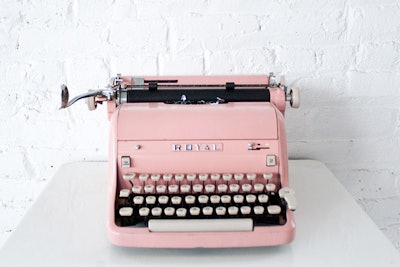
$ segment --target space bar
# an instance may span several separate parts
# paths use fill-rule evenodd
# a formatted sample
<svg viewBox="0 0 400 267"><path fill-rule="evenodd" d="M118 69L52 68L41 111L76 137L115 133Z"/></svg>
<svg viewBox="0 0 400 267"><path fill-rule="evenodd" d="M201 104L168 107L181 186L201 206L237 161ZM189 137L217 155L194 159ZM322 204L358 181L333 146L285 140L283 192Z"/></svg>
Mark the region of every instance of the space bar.
<svg viewBox="0 0 400 267"><path fill-rule="evenodd" d="M225 232L248 231L253 231L253 223L252 219L248 218L241 218L239 219L150 219L148 222L148 229L152 232Z"/></svg>

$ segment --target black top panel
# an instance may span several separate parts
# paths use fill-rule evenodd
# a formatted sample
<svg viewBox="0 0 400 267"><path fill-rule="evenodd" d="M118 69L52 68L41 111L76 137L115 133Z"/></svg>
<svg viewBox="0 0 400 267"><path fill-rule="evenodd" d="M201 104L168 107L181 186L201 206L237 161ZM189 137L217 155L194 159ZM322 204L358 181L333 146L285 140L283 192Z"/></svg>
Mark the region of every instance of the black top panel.
<svg viewBox="0 0 400 267"><path fill-rule="evenodd" d="M160 102L182 104L191 104L214 103L241 102L263 102L261 101L270 102L270 94L269 89L265 88L261 89L248 88L244 89L232 89L232 86L226 89L165 89L159 90L155 88L149 88L149 90L141 90L135 89L131 90L127 90L127 103L144 102Z"/></svg>

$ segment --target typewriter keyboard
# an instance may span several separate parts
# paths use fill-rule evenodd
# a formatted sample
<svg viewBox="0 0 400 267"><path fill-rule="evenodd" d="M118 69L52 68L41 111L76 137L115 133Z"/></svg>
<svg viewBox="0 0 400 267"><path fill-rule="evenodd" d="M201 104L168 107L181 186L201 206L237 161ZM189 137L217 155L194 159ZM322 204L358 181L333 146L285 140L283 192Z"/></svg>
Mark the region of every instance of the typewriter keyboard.
<svg viewBox="0 0 400 267"><path fill-rule="evenodd" d="M286 208L293 210L297 207L294 192L291 188L280 188L280 184L274 179L272 174L173 174L169 175L133 174L125 174L124 179L130 182L131 188L124 188L119 191L116 208L116 218L121 226L148 227L150 231L156 232L203 231L252 231L253 226L282 225L286 223Z"/></svg>

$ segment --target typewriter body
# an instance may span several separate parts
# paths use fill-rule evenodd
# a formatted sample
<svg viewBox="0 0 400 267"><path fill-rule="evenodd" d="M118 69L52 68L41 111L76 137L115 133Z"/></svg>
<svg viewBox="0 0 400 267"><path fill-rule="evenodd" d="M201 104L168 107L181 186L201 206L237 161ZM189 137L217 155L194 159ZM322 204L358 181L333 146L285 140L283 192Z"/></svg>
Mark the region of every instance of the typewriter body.
<svg viewBox="0 0 400 267"><path fill-rule="evenodd" d="M109 159L107 225L109 239L114 245L134 247L165 247L174 248L211 247L243 247L279 245L289 243L294 239L295 227L293 212L297 205L294 192L289 186L284 114L287 100L296 108L299 103L298 91L288 91L285 85L276 82L274 74L255 76L209 76L135 77L118 75L111 79L109 87L103 90L91 91L68 102L68 89L63 85L63 107L67 107L81 98L87 98L89 109L95 109L98 103L107 102L109 118L111 122Z"/></svg>

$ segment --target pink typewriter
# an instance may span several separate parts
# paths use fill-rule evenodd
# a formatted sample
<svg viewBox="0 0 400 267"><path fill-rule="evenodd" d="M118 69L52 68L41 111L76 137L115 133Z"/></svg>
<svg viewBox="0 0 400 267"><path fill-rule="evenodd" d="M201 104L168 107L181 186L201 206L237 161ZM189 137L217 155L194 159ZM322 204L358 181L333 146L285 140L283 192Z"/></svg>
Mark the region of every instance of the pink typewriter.
<svg viewBox="0 0 400 267"><path fill-rule="evenodd" d="M290 188L288 176L288 160L284 118L286 100L293 107L299 107L299 90L290 90L272 74L256 76L207 76L137 77L116 75L105 89L91 91L68 101L68 88L62 85L62 108L68 107L79 99L86 98L89 109L95 109L99 103L107 102L111 125L109 159L107 225L109 239L114 245L132 247L161 247L168 248L273 246L289 243L294 239L295 225L293 213L297 205L294 190Z"/></svg>

